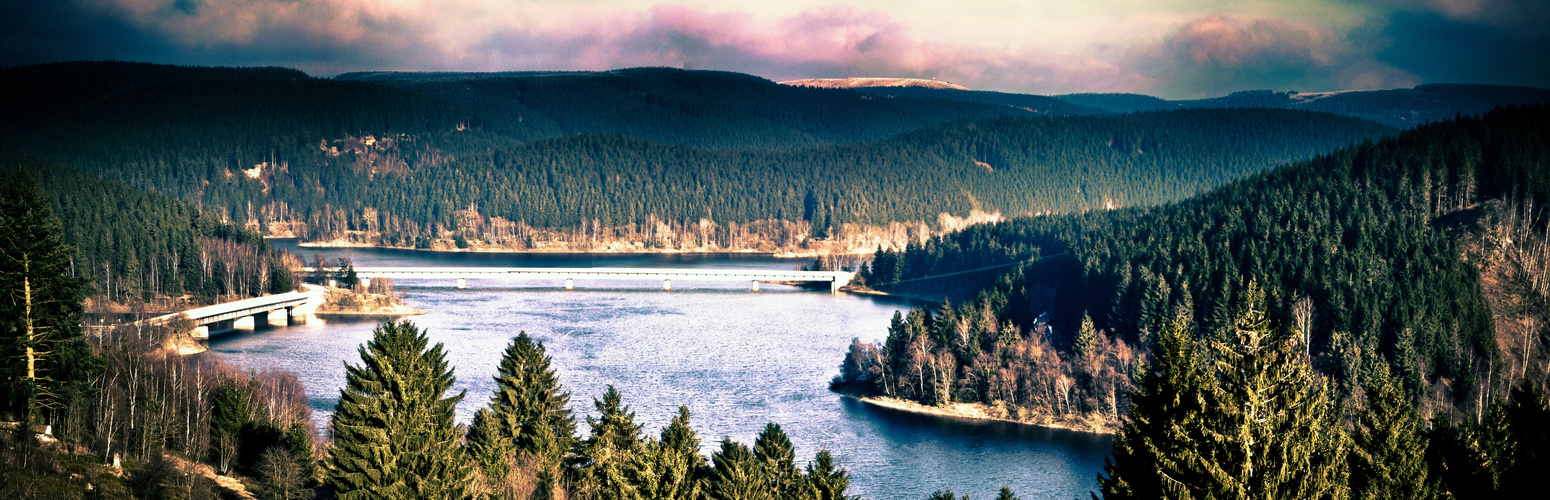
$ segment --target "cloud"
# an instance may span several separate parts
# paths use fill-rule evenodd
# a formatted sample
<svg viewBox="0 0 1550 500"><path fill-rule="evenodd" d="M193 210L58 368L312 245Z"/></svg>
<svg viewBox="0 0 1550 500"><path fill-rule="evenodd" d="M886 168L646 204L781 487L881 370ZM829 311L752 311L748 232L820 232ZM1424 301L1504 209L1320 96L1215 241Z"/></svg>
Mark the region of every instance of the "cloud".
<svg viewBox="0 0 1550 500"><path fill-rule="evenodd" d="M1318 24L1274 18L1244 18L1214 13L1185 24L1157 43L1137 47L1131 54L1130 63L1157 82L1157 90L1170 95L1201 97L1220 95L1243 89L1301 90L1305 91L1407 87L1418 83L1416 76L1377 61L1351 32L1341 33Z"/></svg>
<svg viewBox="0 0 1550 500"><path fill-rule="evenodd" d="M357 70L493 71L506 70L601 70L637 66L665 66L745 72L773 79L866 76L935 78L979 89L1036 93L1131 91L1181 97L1216 95L1251 88L1318 90L1401 87L1434 80L1469 81L1471 72L1489 76L1489 82L1546 85L1543 26L1550 24L1550 3L1537 0L1307 0L1299 4L1179 1L1138 4L1131 2L1017 5L992 0L954 9L934 3L854 0L876 8L802 0L792 6L743 1L722 9L638 0L523 0L58 0L26 2L12 0L0 11L0 64L12 65L74 59L119 59L178 64L290 66L322 76Z"/></svg>
<svg viewBox="0 0 1550 500"><path fill-rule="evenodd" d="M1550 66L1543 61L1550 60L1550 35L1538 33L1524 38L1513 31L1450 18L1436 13L1400 13L1395 15L1383 29L1383 35L1394 42L1376 56L1385 63L1415 74L1426 81L1436 83L1482 83L1550 87Z"/></svg>

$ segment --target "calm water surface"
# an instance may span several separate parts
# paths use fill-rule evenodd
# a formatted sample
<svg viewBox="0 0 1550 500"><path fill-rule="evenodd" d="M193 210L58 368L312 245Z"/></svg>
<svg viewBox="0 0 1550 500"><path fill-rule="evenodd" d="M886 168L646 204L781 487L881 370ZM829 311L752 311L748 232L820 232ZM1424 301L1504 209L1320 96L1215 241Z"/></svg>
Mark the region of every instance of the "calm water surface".
<svg viewBox="0 0 1550 500"><path fill-rule="evenodd" d="M981 499L993 498L998 487L1009 484L1022 498L1086 498L1111 444L1108 438L1006 424L945 420L880 409L838 396L826 390L852 338L882 341L891 315L908 305L844 295L833 296L766 284L756 294L741 283L675 281L673 292L663 292L659 281L579 281L571 292L551 282L470 279L468 290L455 289L452 279L396 280L408 304L430 312L411 319L427 330L433 342L444 342L458 379L454 391L468 391L457 413L462 422L487 403L500 356L509 339L524 330L544 343L579 419L596 411L591 404L609 383L617 387L648 433L655 434L686 404L707 455L724 435L749 444L768 421L780 423L795 445L801 463L824 447L852 474L852 494L884 499L920 499L943 487ZM312 319L307 325L219 335L209 343L222 358L248 368L277 368L297 372L308 388L317 420L325 423L344 383L344 363L359 364L357 347L370 338L375 320ZM294 254L349 257L359 266L436 266L793 268L803 261L746 255L668 255L664 256L452 254L366 249L291 249Z"/></svg>

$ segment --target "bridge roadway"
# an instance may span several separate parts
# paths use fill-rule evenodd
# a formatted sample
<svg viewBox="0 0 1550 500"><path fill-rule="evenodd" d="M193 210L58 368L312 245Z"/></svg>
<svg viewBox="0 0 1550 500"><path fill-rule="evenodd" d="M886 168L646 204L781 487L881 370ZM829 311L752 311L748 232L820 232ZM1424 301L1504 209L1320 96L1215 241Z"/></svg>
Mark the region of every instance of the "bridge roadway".
<svg viewBox="0 0 1550 500"><path fill-rule="evenodd" d="M186 315L194 322L196 327L205 327L203 335L196 333L195 337L207 337L209 333L234 329L236 319L253 316L255 327L267 324L271 312L284 309L288 325L294 324L295 320L294 308L305 305L316 293L288 292L287 293L257 297L192 309L177 313L165 315L145 320L146 323L163 324L170 322L180 314Z"/></svg>
<svg viewBox="0 0 1550 500"><path fill-rule="evenodd" d="M458 288L466 288L466 280L471 277L486 278L557 279L564 280L565 289L573 289L575 279L610 280L663 280L663 290L671 290L672 280L695 281L746 281L757 292L759 282L790 283L828 283L832 294L850 281L856 273L840 271L803 271L768 269L703 269L681 268L532 268L510 267L355 267L356 276L367 279L380 277L403 278L429 278L440 277L457 278ZM312 268L305 269L312 273Z"/></svg>

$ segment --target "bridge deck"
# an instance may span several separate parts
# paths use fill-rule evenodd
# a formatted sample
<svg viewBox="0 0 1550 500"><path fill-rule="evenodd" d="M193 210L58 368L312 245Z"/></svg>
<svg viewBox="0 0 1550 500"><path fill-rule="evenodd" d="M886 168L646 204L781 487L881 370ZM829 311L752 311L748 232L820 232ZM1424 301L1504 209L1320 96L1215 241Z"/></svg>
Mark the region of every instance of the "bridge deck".
<svg viewBox="0 0 1550 500"><path fill-rule="evenodd" d="M695 269L669 268L542 268L494 267L355 267L357 275L364 278L381 277L450 277L562 279L641 280L684 279L701 280L756 281L848 282L855 273L838 271L801 271L769 269Z"/></svg>
<svg viewBox="0 0 1550 500"><path fill-rule="evenodd" d="M307 303L310 295L300 292L290 292L281 294L257 297L186 310L181 313L186 315L199 326L253 315L256 313L273 311L291 307L298 307ZM164 323L176 317L178 313L152 318L146 321L157 323Z"/></svg>

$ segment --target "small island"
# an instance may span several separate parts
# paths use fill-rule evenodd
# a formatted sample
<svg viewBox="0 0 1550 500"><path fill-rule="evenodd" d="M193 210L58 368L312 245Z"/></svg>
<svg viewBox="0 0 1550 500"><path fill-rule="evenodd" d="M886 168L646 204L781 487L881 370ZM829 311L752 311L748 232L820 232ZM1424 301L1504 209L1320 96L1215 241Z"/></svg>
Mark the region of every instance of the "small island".
<svg viewBox="0 0 1550 500"><path fill-rule="evenodd" d="M317 316L415 316L426 312L403 304L403 297L390 291L383 293L367 286L355 286L355 288L330 288L322 294L322 302L313 313Z"/></svg>
<svg viewBox="0 0 1550 500"><path fill-rule="evenodd" d="M324 267L322 256L318 255L313 268L317 271L307 279L322 286L321 300L312 314L322 316L353 316L376 317L422 315L427 311L404 305L401 294L395 292L393 281L389 278L368 279L359 277L349 259L340 258L337 266L331 269Z"/></svg>

